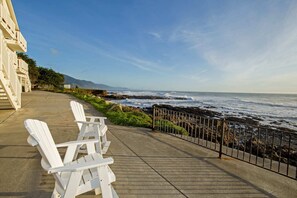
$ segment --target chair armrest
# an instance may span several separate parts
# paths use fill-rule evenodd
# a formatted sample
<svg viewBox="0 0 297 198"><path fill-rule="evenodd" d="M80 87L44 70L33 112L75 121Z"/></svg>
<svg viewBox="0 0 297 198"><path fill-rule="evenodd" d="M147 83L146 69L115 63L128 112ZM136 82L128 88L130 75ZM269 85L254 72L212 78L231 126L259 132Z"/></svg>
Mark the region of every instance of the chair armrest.
<svg viewBox="0 0 297 198"><path fill-rule="evenodd" d="M114 161L110 156L109 158L101 159L97 159L92 161L79 163L66 165L61 167L51 168L48 171L48 173L65 172L73 172L80 171L84 170L98 167L103 166L105 166L113 163Z"/></svg>
<svg viewBox="0 0 297 198"><path fill-rule="evenodd" d="M88 140L72 141L67 142L63 143L57 144L56 145L57 148L64 147L75 146L91 143L96 143L100 140L92 139L88 139Z"/></svg>
<svg viewBox="0 0 297 198"><path fill-rule="evenodd" d="M56 146L57 148L62 147L67 147L67 149L64 158L63 162L66 163L68 163L72 161L77 157L77 153L80 146L85 145L86 145L87 149L87 154L96 153L95 146L95 144L99 142L101 140L97 139L88 139L86 140L82 140L66 142L67 143L56 144Z"/></svg>
<svg viewBox="0 0 297 198"><path fill-rule="evenodd" d="M90 122L96 122L94 121L99 120L99 122L103 125L105 125L105 119L108 119L106 117L102 117L90 116L85 116L87 120L88 118Z"/></svg>
<svg viewBox="0 0 297 198"><path fill-rule="evenodd" d="M75 122L83 124L85 124L90 125L88 124L97 125L101 125L101 123L99 122L93 122L83 121L79 121L75 120Z"/></svg>
<svg viewBox="0 0 297 198"><path fill-rule="evenodd" d="M93 116L84 116L87 118L101 119L107 119L107 117Z"/></svg>

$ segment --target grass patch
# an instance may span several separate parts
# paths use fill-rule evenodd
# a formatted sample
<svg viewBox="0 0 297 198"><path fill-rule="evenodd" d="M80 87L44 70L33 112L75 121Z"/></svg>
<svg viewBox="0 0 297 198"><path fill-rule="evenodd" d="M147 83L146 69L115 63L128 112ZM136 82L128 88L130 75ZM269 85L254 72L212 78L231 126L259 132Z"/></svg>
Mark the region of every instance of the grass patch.
<svg viewBox="0 0 297 198"><path fill-rule="evenodd" d="M180 135L188 136L189 134L189 132L182 127L176 125L172 122L167 120L157 120L155 124L157 128L162 127L164 130L164 128L168 128L168 131L173 131L173 133L182 134Z"/></svg>

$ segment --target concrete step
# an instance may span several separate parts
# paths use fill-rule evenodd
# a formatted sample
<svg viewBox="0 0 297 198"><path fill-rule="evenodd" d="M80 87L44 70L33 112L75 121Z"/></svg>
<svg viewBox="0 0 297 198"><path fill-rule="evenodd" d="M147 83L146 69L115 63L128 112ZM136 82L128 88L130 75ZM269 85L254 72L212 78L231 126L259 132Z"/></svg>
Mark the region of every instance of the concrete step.
<svg viewBox="0 0 297 198"><path fill-rule="evenodd" d="M0 101L4 100L8 100L9 99L7 95L0 95Z"/></svg>
<svg viewBox="0 0 297 198"><path fill-rule="evenodd" d="M11 104L10 103L8 104L0 104L0 108L2 109L5 108L5 109L9 108L13 108Z"/></svg>
<svg viewBox="0 0 297 198"><path fill-rule="evenodd" d="M13 108L12 105L8 104L0 104L0 108L2 109Z"/></svg>
<svg viewBox="0 0 297 198"><path fill-rule="evenodd" d="M0 104L10 104L9 100L7 99L0 99Z"/></svg>
<svg viewBox="0 0 297 198"><path fill-rule="evenodd" d="M4 89L0 88L0 100L8 100L8 98L6 92L5 93Z"/></svg>
<svg viewBox="0 0 297 198"><path fill-rule="evenodd" d="M5 110L14 109L11 105L9 106L0 106L0 110Z"/></svg>
<svg viewBox="0 0 297 198"><path fill-rule="evenodd" d="M16 97L12 92L11 95L6 92L2 83L0 86L0 109L14 109L14 105L18 106L17 105L17 102L18 104ZM7 89L11 91L10 88L9 84L7 87ZM11 104L11 100L13 101Z"/></svg>

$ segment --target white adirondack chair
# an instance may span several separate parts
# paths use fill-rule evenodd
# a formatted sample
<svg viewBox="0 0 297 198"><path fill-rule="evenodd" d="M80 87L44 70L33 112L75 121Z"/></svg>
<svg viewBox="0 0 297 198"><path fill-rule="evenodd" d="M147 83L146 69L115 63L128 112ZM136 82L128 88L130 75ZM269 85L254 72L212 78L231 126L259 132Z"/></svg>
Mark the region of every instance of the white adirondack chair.
<svg viewBox="0 0 297 198"><path fill-rule="evenodd" d="M70 101L70 105L73 113L78 126L80 132L79 133L77 140L88 139L93 136L96 139L100 140L96 145L96 149L98 153L105 154L107 151L110 145L110 141L107 141L106 133L108 129L106 125L104 120L107 118L105 117L85 116L83 105L78 102L74 101ZM77 152L83 152L82 148L77 148L80 150Z"/></svg>
<svg viewBox="0 0 297 198"><path fill-rule="evenodd" d="M55 180L55 187L51 198L61 197L66 198L72 198L76 196L95 189L95 195L102 193L102 197L119 197L111 185L116 179L114 174L111 170L108 165L113 163L113 158L107 158L103 159L102 155L95 152L95 148L94 144L99 140L90 140L74 141L55 145L54 141L46 123L37 120L27 119L24 123L26 128L29 132L28 143L33 146L37 146L38 149L42 157L41 164L43 168L54 176ZM73 161L75 151L77 146L82 144L86 144L88 151L88 155ZM67 147L67 149L64 160L63 162L57 150L58 147Z"/></svg>

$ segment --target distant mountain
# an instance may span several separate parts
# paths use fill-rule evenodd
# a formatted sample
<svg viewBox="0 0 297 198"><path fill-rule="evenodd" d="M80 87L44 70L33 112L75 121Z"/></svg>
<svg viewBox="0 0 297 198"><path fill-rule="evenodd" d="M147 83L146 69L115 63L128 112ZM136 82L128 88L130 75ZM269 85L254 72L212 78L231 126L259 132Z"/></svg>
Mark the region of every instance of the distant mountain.
<svg viewBox="0 0 297 198"><path fill-rule="evenodd" d="M78 86L80 88L92 89L109 90L127 90L127 88L117 87L113 87L103 84L97 84L91 81L82 80L74 78L70 76L63 74L64 76L64 84L69 84L73 87Z"/></svg>

